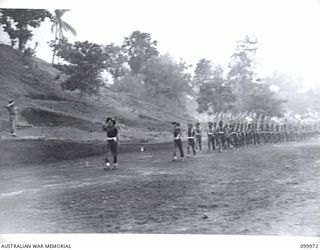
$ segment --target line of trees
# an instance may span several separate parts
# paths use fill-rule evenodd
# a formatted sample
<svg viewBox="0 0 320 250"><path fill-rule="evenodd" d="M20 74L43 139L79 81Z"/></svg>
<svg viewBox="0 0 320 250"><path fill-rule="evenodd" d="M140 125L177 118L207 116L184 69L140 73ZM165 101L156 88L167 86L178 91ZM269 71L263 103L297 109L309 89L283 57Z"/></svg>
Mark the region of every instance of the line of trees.
<svg viewBox="0 0 320 250"><path fill-rule="evenodd" d="M194 99L198 112L211 114L217 112L229 112L260 111L269 116L279 116L283 115L282 106L283 101L276 96L270 89L270 79L266 80L258 77L256 71L256 53L258 46L257 38L247 36L238 42L227 68L213 64L210 60L203 58L196 65L193 73L190 73L190 65L183 61L176 61L168 55L160 55L157 46L158 42L152 39L151 34L138 31L133 31L129 36L124 38L123 43L119 45L112 44L102 45L87 41L70 43L64 33L69 32L76 36L76 30L62 18L68 10L56 10L52 13L46 10L18 9L0 9L0 24L10 37L12 46L18 45L18 50L22 52L26 49L27 42L33 38L32 30L39 27L47 18L52 22L51 31L54 35L54 39L49 44L53 52L52 64L65 74L66 78L62 83L62 88L71 91L80 90L80 96L98 94L101 87L105 85L105 81L101 76L103 72L107 72L112 78L113 86L117 91L125 91L136 95L140 98L157 103L159 105L183 108L187 97ZM63 63L54 64L57 57L63 59Z"/></svg>
<svg viewBox="0 0 320 250"><path fill-rule="evenodd" d="M138 31L134 31L129 36L124 38L123 43L119 45L112 44L100 45L88 41L71 43L67 39L63 38L58 41L52 41L50 45L57 56L63 59L65 63L54 65L60 70L64 72L68 77L62 84L63 88L73 91L80 90L81 94L98 94L100 88L105 84L104 80L100 77L102 72L107 72L112 78L113 86L116 91L125 91L134 94L143 99L154 102L161 106L172 106L173 108L180 108L184 107L184 98L191 90L191 74L187 72L189 67L184 61L177 62L168 55L161 55L157 48L157 41L152 39L151 34Z"/></svg>
<svg viewBox="0 0 320 250"><path fill-rule="evenodd" d="M258 42L255 37L246 36L243 40L238 41L235 51L232 55L227 69L223 69L220 65L212 66L212 62L206 59L202 59L197 63L194 75L194 84L199 90L197 99L199 113L207 112L209 115L218 112L255 112L270 116L283 116L282 104L284 101L277 96L271 89L272 82L267 79L259 78L256 72L256 54Z"/></svg>

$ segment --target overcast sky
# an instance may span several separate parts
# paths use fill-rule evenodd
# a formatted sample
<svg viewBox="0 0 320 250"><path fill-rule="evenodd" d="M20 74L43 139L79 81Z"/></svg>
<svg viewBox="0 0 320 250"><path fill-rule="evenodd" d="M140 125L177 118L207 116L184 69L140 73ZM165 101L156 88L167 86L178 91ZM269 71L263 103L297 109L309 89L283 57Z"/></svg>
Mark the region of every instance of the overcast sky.
<svg viewBox="0 0 320 250"><path fill-rule="evenodd" d="M182 58L189 63L195 64L201 57L210 59L215 63L226 64L235 47L235 42L247 35L255 35L259 41L259 53L260 71L262 75L270 74L275 70L296 76L303 75L306 85L320 85L319 63L320 53L320 0L183 0L125 0L103 1L94 0L86 1L61 1L27 0L28 4L23 5L16 0L0 0L0 7L15 7L19 3L18 7L59 8L72 8L63 18L76 29L78 34L73 40L87 40L101 44L114 43L121 44L125 35L129 36L132 31L137 30L150 33L153 39L158 40L158 48L161 53L168 53L177 59ZM48 22L36 31L34 39L39 42L38 56L49 61L51 60L51 52L46 43L54 37L50 32L50 26ZM4 39L3 33L0 40Z"/></svg>

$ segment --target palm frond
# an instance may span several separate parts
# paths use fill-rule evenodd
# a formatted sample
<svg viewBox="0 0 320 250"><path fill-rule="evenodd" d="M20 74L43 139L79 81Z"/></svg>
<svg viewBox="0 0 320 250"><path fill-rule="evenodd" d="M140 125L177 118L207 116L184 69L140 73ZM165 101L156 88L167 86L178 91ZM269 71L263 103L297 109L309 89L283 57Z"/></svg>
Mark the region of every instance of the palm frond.
<svg viewBox="0 0 320 250"><path fill-rule="evenodd" d="M56 9L55 11L55 15L61 19L61 17L67 12L71 10L63 9Z"/></svg>
<svg viewBox="0 0 320 250"><path fill-rule="evenodd" d="M68 23L63 21L62 26L62 28L66 31L70 31L75 37L77 34L77 33L75 29L69 24Z"/></svg>

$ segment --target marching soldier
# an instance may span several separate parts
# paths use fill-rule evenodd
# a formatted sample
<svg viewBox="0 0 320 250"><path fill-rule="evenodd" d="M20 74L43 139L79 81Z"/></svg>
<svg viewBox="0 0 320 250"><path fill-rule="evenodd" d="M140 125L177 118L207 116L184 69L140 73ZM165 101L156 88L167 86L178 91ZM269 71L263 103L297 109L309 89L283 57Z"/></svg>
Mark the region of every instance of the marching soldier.
<svg viewBox="0 0 320 250"><path fill-rule="evenodd" d="M240 146L239 133L238 135L239 129L239 124L234 123L231 131L231 136L234 149L237 149L238 150Z"/></svg>
<svg viewBox="0 0 320 250"><path fill-rule="evenodd" d="M173 135L174 137L174 148L173 159L175 160L179 159L177 157L177 149L179 149L180 153L180 159L182 160L184 156L184 154L182 144L182 134L180 126L180 123L176 122L171 123L174 125Z"/></svg>
<svg viewBox="0 0 320 250"><path fill-rule="evenodd" d="M265 137L264 143L266 144L267 143L271 143L271 135L270 126L268 122L266 125L265 133L264 131Z"/></svg>
<svg viewBox="0 0 320 250"><path fill-rule="evenodd" d="M239 139L240 137L240 147L244 147L245 145L245 128L244 123L241 123L240 126Z"/></svg>
<svg viewBox="0 0 320 250"><path fill-rule="evenodd" d="M198 121L195 126L195 143L196 151L199 147L199 151L203 150L202 149L202 133L201 129L200 124Z"/></svg>
<svg viewBox="0 0 320 250"><path fill-rule="evenodd" d="M252 125L250 122L247 127L246 136L246 142L247 146L252 145L253 143L253 136Z"/></svg>
<svg viewBox="0 0 320 250"><path fill-rule="evenodd" d="M207 132L208 144L208 151L210 151L212 147L212 150L215 150L215 136L214 132L215 133L214 129L213 124L212 122L208 122Z"/></svg>
<svg viewBox="0 0 320 250"><path fill-rule="evenodd" d="M232 126L230 125L225 125L224 131L225 133L225 147L229 149L232 145L232 141L231 134Z"/></svg>
<svg viewBox="0 0 320 250"><path fill-rule="evenodd" d="M219 149L218 152L222 152L224 148L225 140L225 133L223 125L223 121L221 121L220 120L219 125L216 131L217 136L218 144Z"/></svg>
<svg viewBox="0 0 320 250"><path fill-rule="evenodd" d="M289 134L288 125L286 122L283 126L284 140L285 142L289 142Z"/></svg>
<svg viewBox="0 0 320 250"><path fill-rule="evenodd" d="M288 141L293 142L294 140L294 129L292 128L294 128L292 124L290 122L287 127L288 131Z"/></svg>
<svg viewBox="0 0 320 250"><path fill-rule="evenodd" d="M196 155L195 144L195 135L196 133L194 129L193 130L193 126L190 122L188 125L187 137L188 141L187 148L188 156L190 156L190 146L192 150L194 156Z"/></svg>
<svg viewBox="0 0 320 250"><path fill-rule="evenodd" d="M281 137L280 132L280 126L281 125L277 124L275 126L275 143L280 143L281 142L281 138L280 135Z"/></svg>
<svg viewBox="0 0 320 250"><path fill-rule="evenodd" d="M300 138L299 137L299 125L295 125L294 130L294 134L295 142L299 142Z"/></svg>
<svg viewBox="0 0 320 250"><path fill-rule="evenodd" d="M261 123L258 131L259 139L259 144L263 144L262 143L266 144L267 138L266 140L267 135L265 129L263 122L262 125Z"/></svg>
<svg viewBox="0 0 320 250"><path fill-rule="evenodd" d="M253 143L254 145L258 145L259 143L259 134L257 123L253 124Z"/></svg>
<svg viewBox="0 0 320 250"><path fill-rule="evenodd" d="M275 124L271 123L270 128L270 143L275 143L275 138L274 129L274 125Z"/></svg>

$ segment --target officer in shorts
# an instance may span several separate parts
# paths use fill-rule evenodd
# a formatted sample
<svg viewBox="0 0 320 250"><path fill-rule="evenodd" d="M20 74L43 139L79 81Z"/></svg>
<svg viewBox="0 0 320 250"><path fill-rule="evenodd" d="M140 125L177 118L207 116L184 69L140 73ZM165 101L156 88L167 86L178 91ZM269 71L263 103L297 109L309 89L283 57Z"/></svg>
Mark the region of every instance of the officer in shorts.
<svg viewBox="0 0 320 250"><path fill-rule="evenodd" d="M9 113L10 129L11 136L16 136L17 125L18 119L18 109L15 105L15 103L12 99L6 107Z"/></svg>
<svg viewBox="0 0 320 250"><path fill-rule="evenodd" d="M118 134L118 130L115 125L116 125L116 121L109 117L106 120L105 124L103 124L103 130L106 131L107 137L107 145L105 163L105 170L110 170L110 162L108 156L110 151L113 157L113 168L111 169L116 169L118 166L118 145L119 141Z"/></svg>

